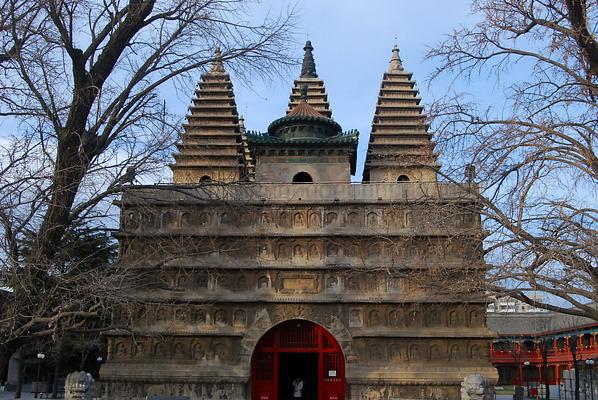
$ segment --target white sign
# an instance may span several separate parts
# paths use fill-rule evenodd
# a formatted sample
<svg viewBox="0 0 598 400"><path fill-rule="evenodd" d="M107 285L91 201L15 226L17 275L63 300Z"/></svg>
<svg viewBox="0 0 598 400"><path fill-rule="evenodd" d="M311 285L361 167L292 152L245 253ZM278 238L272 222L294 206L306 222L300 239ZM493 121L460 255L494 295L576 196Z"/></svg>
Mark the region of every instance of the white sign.
<svg viewBox="0 0 598 400"><path fill-rule="evenodd" d="M335 370L329 370L328 373L328 377L336 377L337 375L337 371Z"/></svg>

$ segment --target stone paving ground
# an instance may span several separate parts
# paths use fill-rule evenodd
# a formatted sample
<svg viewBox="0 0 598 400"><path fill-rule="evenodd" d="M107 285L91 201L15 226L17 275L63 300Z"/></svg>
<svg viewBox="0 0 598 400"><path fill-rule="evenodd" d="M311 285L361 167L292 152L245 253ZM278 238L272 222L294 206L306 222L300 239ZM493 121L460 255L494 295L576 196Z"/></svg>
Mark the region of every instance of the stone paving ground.
<svg viewBox="0 0 598 400"><path fill-rule="evenodd" d="M16 397L14 397L15 393L13 392L0 392L0 400L12 400ZM34 398L34 394L32 393L22 393L21 398L21 400L33 400ZM64 397L58 397L61 399Z"/></svg>
<svg viewBox="0 0 598 400"><path fill-rule="evenodd" d="M14 398L14 392L0 392L0 400L13 400ZM33 393L22 393L21 400L32 400L35 398L34 397ZM512 400L512 395L500 395L496 397L496 400Z"/></svg>

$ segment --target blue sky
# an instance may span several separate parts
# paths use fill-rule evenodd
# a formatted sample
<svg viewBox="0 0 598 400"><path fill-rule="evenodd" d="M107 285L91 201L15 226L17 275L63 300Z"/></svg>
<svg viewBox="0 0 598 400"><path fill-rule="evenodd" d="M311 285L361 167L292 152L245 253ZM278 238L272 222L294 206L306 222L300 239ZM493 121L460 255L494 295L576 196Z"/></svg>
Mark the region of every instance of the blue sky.
<svg viewBox="0 0 598 400"><path fill-rule="evenodd" d="M432 61L424 61L424 56L428 48L442 40L444 36L462 25L471 25L481 17L470 14L470 0L374 0L366 1L344 0L264 0L253 6L248 7L249 19L259 21L268 13L277 14L295 5L298 15L295 24L295 56L300 59L303 53L302 47L308 37L313 43L318 75L325 81L334 118L345 130L356 129L360 131L360 139L357 180L361 179L361 172L376 101L383 72L387 67L393 45L398 43L406 70L413 72L425 104L446 94L452 81L452 76L447 76L428 87L427 79L435 66ZM233 80L239 113L244 114L248 130L265 131L269 123L283 115L286 109L293 80L299 75L300 66L298 64L287 76L273 81L265 82L258 77L251 81L242 82L233 75ZM182 118L186 115L193 89L175 92L172 85L166 85L162 91L169 110ZM496 88L484 78L476 82L460 82L455 89L459 92L471 92L477 94L482 101L492 101L494 96L488 95ZM5 118L0 121L0 137L12 134L19 129L14 120ZM165 168L166 180L170 179L170 170Z"/></svg>
<svg viewBox="0 0 598 400"><path fill-rule="evenodd" d="M428 87L427 80L433 69L433 62L424 62L424 56L428 48L442 40L444 36L460 26L472 24L479 18L471 14L469 0L381 0L363 1L321 0L281 1L264 1L254 14L258 18L266 9L275 12L293 4L297 5L299 17L296 23L296 54L299 58L303 53L302 47L307 37L313 43L318 75L324 80L328 93L334 119L341 124L344 130L358 129L361 135L360 140L357 178L361 176L361 170L381 79L390 59L391 51L396 39L406 69L413 72L425 102L444 95L453 80L448 76ZM246 125L249 130L265 131L271 121L283 115L286 109L293 79L299 76L300 67L296 66L286 79L267 83L256 80L248 85L234 80L238 110L246 118ZM484 87L477 83L473 86L462 82L457 90L483 93Z"/></svg>

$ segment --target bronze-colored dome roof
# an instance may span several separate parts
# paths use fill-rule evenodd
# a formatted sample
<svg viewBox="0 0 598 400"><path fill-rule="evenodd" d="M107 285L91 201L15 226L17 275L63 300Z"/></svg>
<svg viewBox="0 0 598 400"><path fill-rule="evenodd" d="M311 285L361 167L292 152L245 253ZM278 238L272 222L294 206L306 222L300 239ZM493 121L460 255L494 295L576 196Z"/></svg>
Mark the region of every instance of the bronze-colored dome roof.
<svg viewBox="0 0 598 400"><path fill-rule="evenodd" d="M305 116L322 117L323 115L316 110L313 106L304 101L300 103L291 110L287 115L287 117L290 116Z"/></svg>

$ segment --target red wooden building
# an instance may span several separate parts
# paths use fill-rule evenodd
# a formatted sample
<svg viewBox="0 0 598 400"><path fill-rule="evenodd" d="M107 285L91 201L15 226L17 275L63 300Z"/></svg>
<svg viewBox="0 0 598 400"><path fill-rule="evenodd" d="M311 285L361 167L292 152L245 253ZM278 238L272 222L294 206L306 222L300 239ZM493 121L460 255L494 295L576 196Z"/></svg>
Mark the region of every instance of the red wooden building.
<svg viewBox="0 0 598 400"><path fill-rule="evenodd" d="M490 350L492 362L499 372L499 385L532 385L546 383L553 385L560 383L563 370L574 368L574 359L579 368L585 368L587 359L598 359L598 322L591 322L585 319L550 313L510 313L500 314L488 313L488 325L499 335L492 343Z"/></svg>

